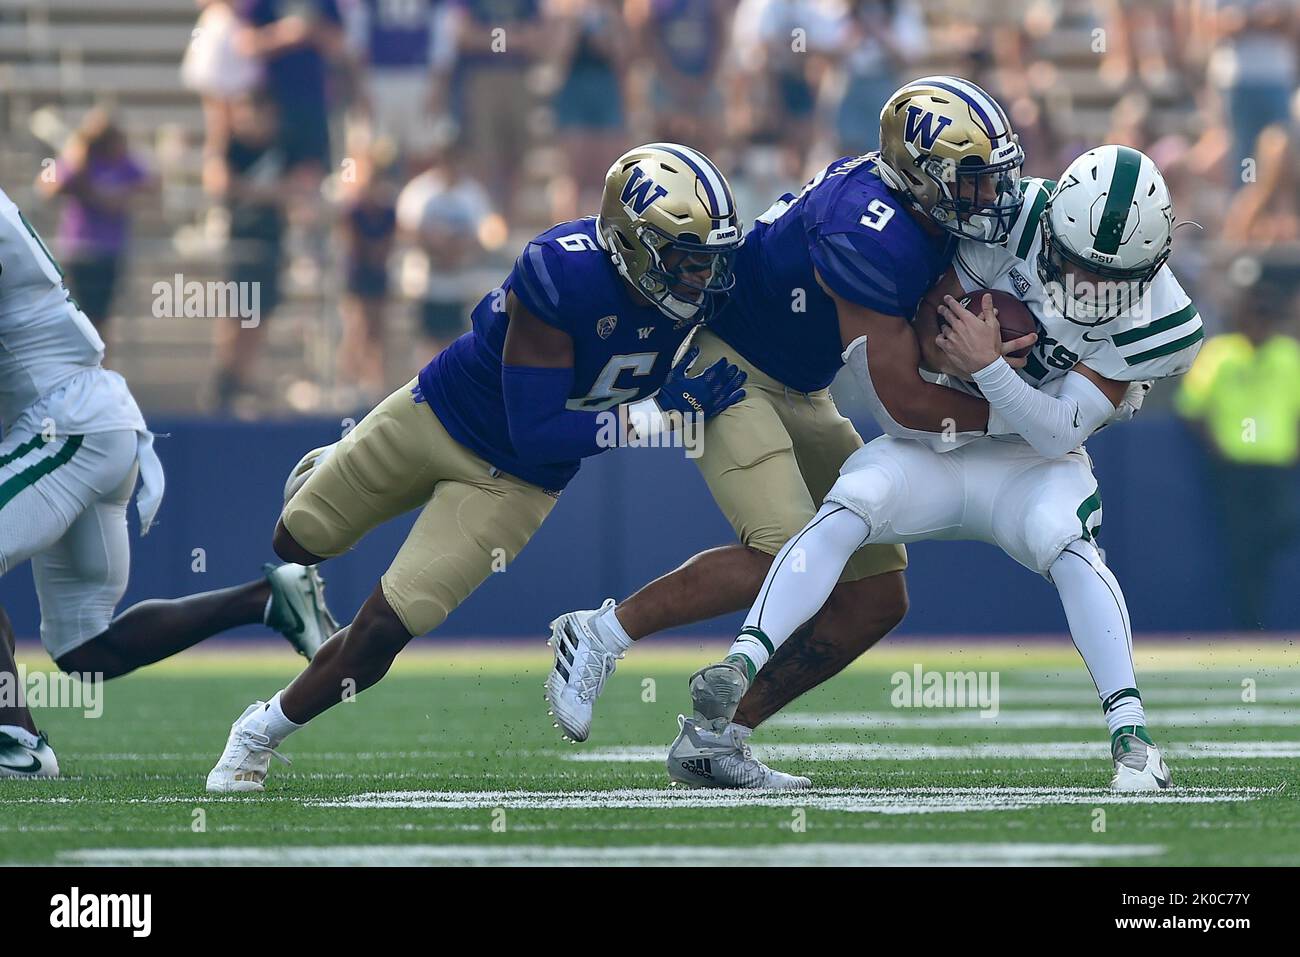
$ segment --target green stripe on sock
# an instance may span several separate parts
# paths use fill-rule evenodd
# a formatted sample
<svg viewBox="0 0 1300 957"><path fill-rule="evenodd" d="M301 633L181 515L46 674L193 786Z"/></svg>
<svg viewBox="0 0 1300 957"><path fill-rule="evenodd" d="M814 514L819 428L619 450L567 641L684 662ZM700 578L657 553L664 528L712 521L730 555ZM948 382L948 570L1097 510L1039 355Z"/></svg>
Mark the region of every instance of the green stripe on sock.
<svg viewBox="0 0 1300 957"><path fill-rule="evenodd" d="M752 683L757 673L757 667L753 661L743 654L734 653L727 655L723 662L727 662L740 665L746 673L747 680Z"/></svg>
<svg viewBox="0 0 1300 957"><path fill-rule="evenodd" d="M1126 734L1135 736L1149 745L1155 745L1145 726L1130 725L1118 728L1111 736L1111 743L1112 753L1114 752L1115 744L1121 736Z"/></svg>
<svg viewBox="0 0 1300 957"><path fill-rule="evenodd" d="M738 637L752 637L761 643L767 651L769 655L775 654L775 648L766 634L759 629L752 627L744 627L739 633Z"/></svg>
<svg viewBox="0 0 1300 957"><path fill-rule="evenodd" d="M1136 698L1140 703L1141 699L1140 692L1135 688L1126 688L1119 691L1115 692L1102 702L1103 713L1108 712L1114 708L1119 701L1125 698L1130 697Z"/></svg>
<svg viewBox="0 0 1300 957"><path fill-rule="evenodd" d="M40 479L69 461L81 446L83 441L83 436L75 435L69 437L57 453L32 465L15 475L0 485L0 509L2 509L20 493L33 485Z"/></svg>

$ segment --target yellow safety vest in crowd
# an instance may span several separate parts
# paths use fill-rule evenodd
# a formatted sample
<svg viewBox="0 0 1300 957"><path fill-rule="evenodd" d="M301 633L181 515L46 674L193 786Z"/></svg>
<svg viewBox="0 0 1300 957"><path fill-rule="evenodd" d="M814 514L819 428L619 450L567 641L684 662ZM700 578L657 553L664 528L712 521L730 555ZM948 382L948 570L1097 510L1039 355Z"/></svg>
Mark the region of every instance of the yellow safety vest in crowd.
<svg viewBox="0 0 1300 957"><path fill-rule="evenodd" d="M1207 340L1181 386L1175 403L1180 414L1202 420L1223 458L1242 464L1289 466L1300 460L1300 341L1285 335L1274 336L1257 346L1242 334L1223 334Z"/></svg>

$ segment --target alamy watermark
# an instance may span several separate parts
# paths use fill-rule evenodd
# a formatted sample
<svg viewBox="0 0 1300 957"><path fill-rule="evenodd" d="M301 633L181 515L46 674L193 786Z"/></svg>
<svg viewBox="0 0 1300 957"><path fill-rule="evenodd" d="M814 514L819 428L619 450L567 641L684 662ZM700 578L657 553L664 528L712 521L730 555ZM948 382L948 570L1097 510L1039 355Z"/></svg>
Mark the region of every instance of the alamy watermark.
<svg viewBox="0 0 1300 957"><path fill-rule="evenodd" d="M698 413L686 414L676 411L663 411L638 404L624 404L597 414L598 429L595 441L600 448L679 448L684 450L687 458L699 458L703 452L704 416Z"/></svg>
<svg viewBox="0 0 1300 957"><path fill-rule="evenodd" d="M152 315L159 318L239 319L242 328L254 328L260 324L261 316L260 282L253 282L185 280L182 274L178 273L168 280L159 280L152 285Z"/></svg>
<svg viewBox="0 0 1300 957"><path fill-rule="evenodd" d="M81 710L85 718L99 718L103 712L103 673L68 674L61 672L29 671L23 663L16 666L16 672L0 671L0 708L65 708Z"/></svg>
<svg viewBox="0 0 1300 957"><path fill-rule="evenodd" d="M911 672L897 671L891 677L892 690L890 697L891 705L896 708L937 708L978 709L983 718L995 718L999 712L999 672L980 671L952 672L925 671L920 663L916 663Z"/></svg>

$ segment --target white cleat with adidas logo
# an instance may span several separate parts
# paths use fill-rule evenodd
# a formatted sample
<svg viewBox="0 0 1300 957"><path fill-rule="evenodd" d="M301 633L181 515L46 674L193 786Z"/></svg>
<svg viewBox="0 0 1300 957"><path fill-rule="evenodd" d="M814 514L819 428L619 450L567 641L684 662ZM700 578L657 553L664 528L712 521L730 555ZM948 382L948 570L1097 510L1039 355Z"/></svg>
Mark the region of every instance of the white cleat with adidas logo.
<svg viewBox="0 0 1300 957"><path fill-rule="evenodd" d="M666 764L669 777L675 783L695 788L804 789L811 787L810 779L774 770L753 756L747 739L751 731L733 723L728 725L720 732L713 731L695 720L678 715L680 731L670 750Z"/></svg>
<svg viewBox="0 0 1300 957"><path fill-rule="evenodd" d="M610 650L594 624L595 617L615 605L612 598L606 600L599 609L572 612L562 615L551 622L551 636L548 642L554 653L554 664L545 684L545 697L556 723L566 738L579 743L588 739L593 718L594 704L622 655Z"/></svg>
<svg viewBox="0 0 1300 957"><path fill-rule="evenodd" d="M272 756L289 765L289 759L275 751L266 732L265 703L259 701L248 707L232 726L225 749L221 757L206 779L206 791L215 793L230 792L259 792L265 790L264 783Z"/></svg>

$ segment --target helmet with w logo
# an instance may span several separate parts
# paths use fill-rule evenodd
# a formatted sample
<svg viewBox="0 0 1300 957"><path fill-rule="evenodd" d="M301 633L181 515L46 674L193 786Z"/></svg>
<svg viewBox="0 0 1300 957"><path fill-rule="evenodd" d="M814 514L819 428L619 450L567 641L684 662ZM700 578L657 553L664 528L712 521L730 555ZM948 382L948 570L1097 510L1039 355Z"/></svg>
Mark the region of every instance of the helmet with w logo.
<svg viewBox="0 0 1300 957"><path fill-rule="evenodd" d="M1008 236L1023 203L1018 184L1024 154L1001 106L977 85L957 77L931 75L903 86L886 102L880 117L880 154L877 166L886 185L910 199L913 207L949 233L987 243L1000 243Z"/></svg>
<svg viewBox="0 0 1300 957"><path fill-rule="evenodd" d="M669 143L656 143L634 148L617 159L606 175L598 223L598 235L621 275L641 294L677 323L704 321L714 313L734 284L730 263L743 238L730 186L715 165L703 154L688 147Z"/></svg>

